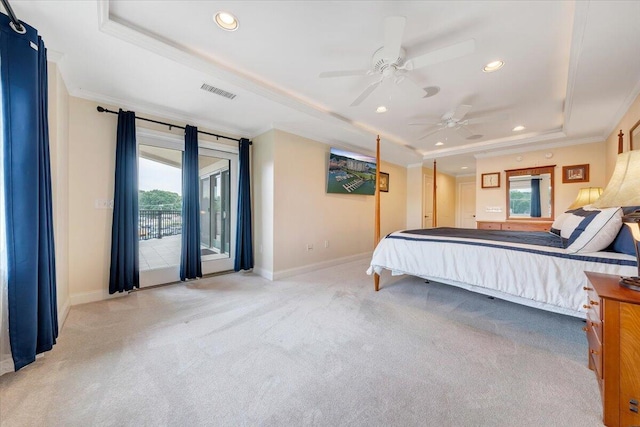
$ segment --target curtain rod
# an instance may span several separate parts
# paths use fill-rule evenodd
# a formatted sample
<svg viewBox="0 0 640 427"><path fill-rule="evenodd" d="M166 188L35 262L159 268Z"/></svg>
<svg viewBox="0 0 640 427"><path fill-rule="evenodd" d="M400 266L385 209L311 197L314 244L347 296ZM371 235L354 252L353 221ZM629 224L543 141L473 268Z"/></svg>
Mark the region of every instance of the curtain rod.
<svg viewBox="0 0 640 427"><path fill-rule="evenodd" d="M13 29L17 32L23 34L26 30L17 18L13 10L10 5L8 0L1 0L5 10L7 13L15 28Z"/></svg>
<svg viewBox="0 0 640 427"><path fill-rule="evenodd" d="M136 119L154 123L164 125L169 127L169 129L174 128L185 129L185 127L164 122L150 119L136 116ZM240 139L225 136L198 130L198 133L207 134L205 135L215 136L218 140L218 138L222 138L234 141L240 142ZM118 114L118 112L109 110L104 108L105 107L98 106L97 109L98 112L104 112L114 114ZM249 141L249 144L252 145L252 141ZM4 2L6 0L0 0Z"/></svg>

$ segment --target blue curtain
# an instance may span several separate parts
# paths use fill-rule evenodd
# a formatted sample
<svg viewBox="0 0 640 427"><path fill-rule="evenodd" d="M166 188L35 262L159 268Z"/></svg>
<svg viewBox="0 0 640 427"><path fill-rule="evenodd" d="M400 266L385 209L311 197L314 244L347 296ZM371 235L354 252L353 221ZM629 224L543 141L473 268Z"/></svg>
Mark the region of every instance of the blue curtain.
<svg viewBox="0 0 640 427"><path fill-rule="evenodd" d="M236 247L234 267L235 271L252 269L254 265L252 242L251 215L250 169L249 149L251 142L247 139L242 138L239 144L239 178L238 201L238 218L236 236Z"/></svg>
<svg viewBox="0 0 640 427"><path fill-rule="evenodd" d="M182 186L182 240L180 270L180 277L181 281L202 277L201 255L200 246L200 222L199 189L198 144L198 134L197 127L187 125L185 132L185 149L183 153Z"/></svg>
<svg viewBox="0 0 640 427"><path fill-rule="evenodd" d="M129 291L135 288L139 288L138 219L138 174L135 119L135 112L126 112L120 109L118 115L117 129L114 206L112 226L111 258L109 288L109 293Z"/></svg>
<svg viewBox="0 0 640 427"><path fill-rule="evenodd" d="M531 181L531 211L530 213L531 217L541 217L541 212L540 189L540 178L533 178Z"/></svg>
<svg viewBox="0 0 640 427"><path fill-rule="evenodd" d="M2 83L2 99L4 154L4 172L7 240L9 335L15 371L35 361L36 354L52 349L58 335L55 260L53 233L52 201L49 160L47 74L46 51L44 43L35 29L25 24L26 34L20 35L9 27L9 19L0 13L0 68Z"/></svg>

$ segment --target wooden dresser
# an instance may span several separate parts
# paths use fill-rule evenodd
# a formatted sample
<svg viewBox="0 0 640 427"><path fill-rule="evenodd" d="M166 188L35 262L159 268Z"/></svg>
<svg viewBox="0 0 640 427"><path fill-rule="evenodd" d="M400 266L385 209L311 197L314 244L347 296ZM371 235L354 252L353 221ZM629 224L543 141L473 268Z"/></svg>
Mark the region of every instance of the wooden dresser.
<svg viewBox="0 0 640 427"><path fill-rule="evenodd" d="M492 230L500 230L523 231L549 231L553 222L551 221L477 221L477 229Z"/></svg>
<svg viewBox="0 0 640 427"><path fill-rule="evenodd" d="M586 303L587 315L585 330L589 347L589 368L595 372L600 388L603 404L603 421L607 427L624 426L640 426L640 292L630 290L619 285L619 276L586 272L589 284L585 289L588 298Z"/></svg>

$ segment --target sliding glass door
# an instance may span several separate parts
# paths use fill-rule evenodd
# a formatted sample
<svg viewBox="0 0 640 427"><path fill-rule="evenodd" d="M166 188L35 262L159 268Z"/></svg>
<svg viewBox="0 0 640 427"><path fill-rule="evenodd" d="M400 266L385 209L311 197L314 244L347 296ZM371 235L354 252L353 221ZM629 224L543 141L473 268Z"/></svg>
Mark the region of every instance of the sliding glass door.
<svg viewBox="0 0 640 427"><path fill-rule="evenodd" d="M174 136L138 128L139 176L139 236L140 278L141 286L148 286L179 281L179 272L182 232L182 160L183 142ZM200 205L202 272L206 274L233 269L233 256L235 249L235 233L230 232L236 228L235 209L237 194L237 149L207 142L201 142L199 147Z"/></svg>

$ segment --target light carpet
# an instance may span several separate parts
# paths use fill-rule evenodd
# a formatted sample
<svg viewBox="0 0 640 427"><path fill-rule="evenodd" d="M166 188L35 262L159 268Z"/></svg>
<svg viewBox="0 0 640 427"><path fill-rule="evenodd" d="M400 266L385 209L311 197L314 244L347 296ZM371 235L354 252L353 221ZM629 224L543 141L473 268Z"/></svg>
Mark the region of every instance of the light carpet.
<svg viewBox="0 0 640 427"><path fill-rule="evenodd" d="M5 426L256 426L338 426L601 426L601 403L595 375L587 369L587 347L582 320L537 310L413 277L392 278L383 274L381 291L375 294L371 277L365 275L366 261L359 261L271 283L255 275L238 273L136 292L126 297L73 307L53 350L22 371L0 377L0 425Z"/></svg>

